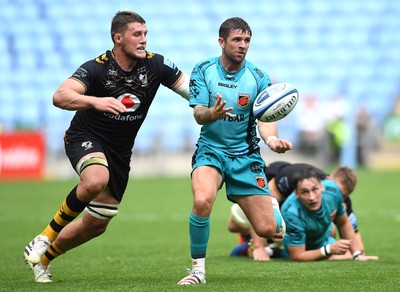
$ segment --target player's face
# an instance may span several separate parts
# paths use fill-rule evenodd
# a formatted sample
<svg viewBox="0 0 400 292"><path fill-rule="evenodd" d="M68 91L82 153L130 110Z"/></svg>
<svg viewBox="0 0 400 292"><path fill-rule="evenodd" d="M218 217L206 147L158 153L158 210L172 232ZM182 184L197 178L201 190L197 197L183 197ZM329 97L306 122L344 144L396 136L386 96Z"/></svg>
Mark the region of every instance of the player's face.
<svg viewBox="0 0 400 292"><path fill-rule="evenodd" d="M299 182L298 183L296 189L296 196L302 203L305 207L312 211L316 211L320 209L322 202L322 198L323 186L317 178L308 178L310 179L305 179Z"/></svg>
<svg viewBox="0 0 400 292"><path fill-rule="evenodd" d="M147 32L147 25L136 22L132 22L127 25L127 29L121 36L121 49L124 54L129 58L135 59L144 59L146 56Z"/></svg>
<svg viewBox="0 0 400 292"><path fill-rule="evenodd" d="M242 30L232 30L226 40L222 38L219 38L219 42L222 49L222 53L223 57L227 58L231 63L237 64L241 64L245 58L250 45L251 37L250 33L247 31L243 32Z"/></svg>

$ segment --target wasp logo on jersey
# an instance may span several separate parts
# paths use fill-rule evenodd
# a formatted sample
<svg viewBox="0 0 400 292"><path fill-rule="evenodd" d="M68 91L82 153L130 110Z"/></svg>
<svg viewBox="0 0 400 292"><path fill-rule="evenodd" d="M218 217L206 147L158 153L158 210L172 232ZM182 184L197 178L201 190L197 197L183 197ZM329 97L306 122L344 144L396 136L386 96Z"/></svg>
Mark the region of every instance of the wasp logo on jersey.
<svg viewBox="0 0 400 292"><path fill-rule="evenodd" d="M93 145L91 141L84 141L86 142L82 142L81 146L85 149L83 150L88 150L94 147L93 146Z"/></svg>
<svg viewBox="0 0 400 292"><path fill-rule="evenodd" d="M141 85L141 87L147 87L148 85L148 78L146 68L147 67L143 66L139 68L138 68L136 73L134 77L135 81ZM131 84L128 86L132 86L132 84ZM132 79L131 82L133 81Z"/></svg>
<svg viewBox="0 0 400 292"><path fill-rule="evenodd" d="M141 102L140 101L138 97L133 94L129 93L125 93L125 94L120 95L117 99L125 106L127 110L125 111L129 112L133 112L136 111L139 107Z"/></svg>
<svg viewBox="0 0 400 292"><path fill-rule="evenodd" d="M147 74L139 74L136 78L138 79L141 85L141 87L146 87L148 85L148 81Z"/></svg>
<svg viewBox="0 0 400 292"><path fill-rule="evenodd" d="M250 101L250 96L249 94L245 94L239 93L238 98L238 102L237 102L239 106L244 107L248 105Z"/></svg>

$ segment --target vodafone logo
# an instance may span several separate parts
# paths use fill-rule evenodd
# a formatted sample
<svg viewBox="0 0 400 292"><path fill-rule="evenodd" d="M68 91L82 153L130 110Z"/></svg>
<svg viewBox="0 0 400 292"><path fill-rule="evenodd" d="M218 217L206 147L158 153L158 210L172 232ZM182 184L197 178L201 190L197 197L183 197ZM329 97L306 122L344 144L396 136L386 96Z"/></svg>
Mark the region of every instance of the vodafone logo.
<svg viewBox="0 0 400 292"><path fill-rule="evenodd" d="M129 112L133 112L137 110L139 108L140 104L140 100L134 95L129 93L126 93L121 95L117 98L126 108L128 113Z"/></svg>

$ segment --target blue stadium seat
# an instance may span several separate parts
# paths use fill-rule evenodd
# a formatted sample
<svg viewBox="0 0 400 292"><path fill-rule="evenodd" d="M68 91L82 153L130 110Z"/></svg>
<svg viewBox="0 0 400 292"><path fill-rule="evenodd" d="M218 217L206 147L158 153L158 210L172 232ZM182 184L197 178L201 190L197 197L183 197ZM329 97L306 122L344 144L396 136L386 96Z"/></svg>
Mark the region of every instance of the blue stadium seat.
<svg viewBox="0 0 400 292"><path fill-rule="evenodd" d="M5 131L12 131L15 127L16 125L15 120L18 114L18 107L15 101L14 96L14 92L11 88L3 87L0 96L0 128L1 128Z"/></svg>
<svg viewBox="0 0 400 292"><path fill-rule="evenodd" d="M54 108L51 103L52 94L62 81L69 77L80 64L104 52L112 46L109 34L109 22L117 10L135 9L146 18L149 30L148 50L163 53L189 75L195 63L211 56L220 55L220 48L217 41L219 24L227 18L236 15L247 19L253 30L254 36L248 59L266 70L275 82L291 82L304 92L315 91L323 99L327 99L337 90L345 90L350 98L364 98L371 109L381 119L388 114L395 95L399 91L400 69L400 55L398 51L400 44L400 1L369 1L321 0L253 1L251 5L242 1L227 3L213 0L176 2L156 0L146 5L127 6L125 0L105 1L100 4L94 0L81 1L77 6L75 0L56 1L52 0L2 0L0 20L0 65L1 69L0 122L6 120L8 128L12 128L22 111L24 120L40 127L42 122L49 136L50 150L58 151L63 148L62 135L73 113ZM137 143L139 151L145 151L160 134L159 122L166 110L171 111L182 106L181 101L161 91L140 133L142 137ZM197 139L199 127L194 124L191 109L177 111L175 119L168 122L169 133L166 148L176 152L189 135L193 142ZM12 101L5 98L13 94L18 87L25 97L12 97ZM366 95L366 88L373 85L377 90ZM29 102L28 106L20 109L21 102ZM297 136L290 131L289 136ZM379 99L372 97L378 95Z"/></svg>

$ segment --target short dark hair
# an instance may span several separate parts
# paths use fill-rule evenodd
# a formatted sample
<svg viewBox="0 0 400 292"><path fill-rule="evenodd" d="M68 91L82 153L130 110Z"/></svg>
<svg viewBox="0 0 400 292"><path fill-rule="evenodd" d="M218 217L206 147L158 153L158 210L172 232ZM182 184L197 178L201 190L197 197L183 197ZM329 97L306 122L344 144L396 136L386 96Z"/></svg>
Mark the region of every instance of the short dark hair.
<svg viewBox="0 0 400 292"><path fill-rule="evenodd" d="M130 11L118 11L115 15L112 20L111 27L111 36L113 43L114 41L114 36L116 33L120 33L124 31L126 29L126 25L133 22L137 22L142 24L146 23L142 16L134 12Z"/></svg>
<svg viewBox="0 0 400 292"><path fill-rule="evenodd" d="M250 27L246 21L239 17L233 17L224 21L221 25L219 29L219 37L224 38L222 39L227 39L227 38L232 30L240 30L244 33L246 31L250 33L250 36L252 36L252 32Z"/></svg>
<svg viewBox="0 0 400 292"><path fill-rule="evenodd" d="M317 173L313 168L309 167L299 168L293 175L292 178L292 183L295 188L299 187L298 186L298 183L306 179L314 178L318 180L319 181L321 181L320 178Z"/></svg>

